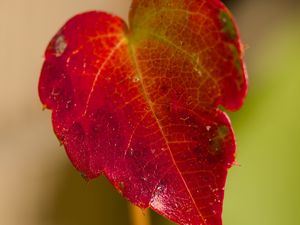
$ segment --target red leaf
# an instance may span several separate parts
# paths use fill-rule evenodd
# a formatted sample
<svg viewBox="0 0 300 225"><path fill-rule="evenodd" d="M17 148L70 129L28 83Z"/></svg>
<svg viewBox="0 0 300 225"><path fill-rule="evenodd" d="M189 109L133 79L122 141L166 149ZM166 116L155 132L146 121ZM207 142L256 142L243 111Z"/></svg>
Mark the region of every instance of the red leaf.
<svg viewBox="0 0 300 225"><path fill-rule="evenodd" d="M76 16L66 23L51 41L46 52L46 58L40 78L39 89L40 98L45 106L53 111L53 126L56 134L65 147L68 155L75 167L89 179L105 174L118 190L133 203L143 208L150 207L175 222L185 225L220 225L225 182L228 168L234 163L235 141L230 122L226 115L218 109L219 104L233 111L241 106L246 93L247 84L238 33L230 13L219 0L134 0L130 14L130 29L120 18L101 12L90 12Z"/></svg>

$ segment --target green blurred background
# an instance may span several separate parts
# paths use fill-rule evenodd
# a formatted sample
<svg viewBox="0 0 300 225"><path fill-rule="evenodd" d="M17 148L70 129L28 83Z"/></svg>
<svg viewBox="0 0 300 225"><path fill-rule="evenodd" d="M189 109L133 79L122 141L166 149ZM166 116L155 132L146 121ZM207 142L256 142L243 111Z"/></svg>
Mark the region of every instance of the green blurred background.
<svg viewBox="0 0 300 225"><path fill-rule="evenodd" d="M0 225L129 225L128 204L103 177L87 183L81 177L73 168L53 134L50 119L50 112L42 112L37 93L37 84L45 47L52 36L67 19L79 12L94 9L109 11L126 18L130 0L0 0L0 99L1 103L0 122ZM300 91L300 0L230 0L225 2L234 13L240 28L243 41L247 49L245 53L250 81L249 95L243 108L239 112L230 113L236 133L238 145L237 161L241 166L235 166L230 170L226 190L223 216L225 225L296 225L300 224ZM167 225L171 223L152 213L152 225Z"/></svg>

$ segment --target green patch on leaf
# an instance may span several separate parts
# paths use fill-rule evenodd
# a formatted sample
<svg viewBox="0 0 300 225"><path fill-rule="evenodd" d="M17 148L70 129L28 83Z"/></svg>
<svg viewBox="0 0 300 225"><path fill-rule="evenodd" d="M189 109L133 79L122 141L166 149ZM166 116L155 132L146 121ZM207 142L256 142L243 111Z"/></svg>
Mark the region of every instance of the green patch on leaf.
<svg viewBox="0 0 300 225"><path fill-rule="evenodd" d="M213 155L217 155L221 153L223 149L222 146L222 144L226 138L229 134L229 128L224 125L222 125L218 127L216 131L216 135L211 141L211 148L209 152Z"/></svg>
<svg viewBox="0 0 300 225"><path fill-rule="evenodd" d="M238 37L237 34L235 27L230 15L226 12L225 11L221 11L219 15L219 17L223 24L222 32L226 33L231 40L235 40Z"/></svg>

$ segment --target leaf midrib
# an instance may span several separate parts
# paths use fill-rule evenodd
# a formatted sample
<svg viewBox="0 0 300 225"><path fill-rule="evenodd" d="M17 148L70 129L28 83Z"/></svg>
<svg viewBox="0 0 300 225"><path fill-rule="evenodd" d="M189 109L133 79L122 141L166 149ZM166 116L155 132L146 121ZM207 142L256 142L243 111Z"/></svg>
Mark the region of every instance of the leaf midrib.
<svg viewBox="0 0 300 225"><path fill-rule="evenodd" d="M135 47L133 45L129 40L128 42L129 54L132 60L133 64L133 66L140 81L143 94L146 101L149 106L151 112L159 128L161 135L162 135L170 155L173 163L189 195L199 215L204 223L204 225L207 225L203 216L199 209L191 192L177 164L170 147L168 143L169 143L164 133L163 128L158 118L154 109L154 105L146 88L143 78L142 73L139 66L137 58L136 53Z"/></svg>

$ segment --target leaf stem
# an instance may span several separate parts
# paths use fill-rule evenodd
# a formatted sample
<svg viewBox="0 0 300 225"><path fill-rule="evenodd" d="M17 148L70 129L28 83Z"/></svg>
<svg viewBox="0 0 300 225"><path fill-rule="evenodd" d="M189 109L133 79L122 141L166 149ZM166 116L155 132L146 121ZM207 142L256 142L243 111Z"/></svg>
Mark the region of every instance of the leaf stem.
<svg viewBox="0 0 300 225"><path fill-rule="evenodd" d="M143 210L138 207L134 206L133 204L129 204L130 217L131 223L133 225L151 225L151 223L149 209Z"/></svg>

